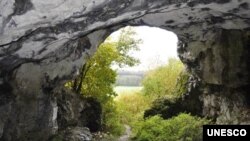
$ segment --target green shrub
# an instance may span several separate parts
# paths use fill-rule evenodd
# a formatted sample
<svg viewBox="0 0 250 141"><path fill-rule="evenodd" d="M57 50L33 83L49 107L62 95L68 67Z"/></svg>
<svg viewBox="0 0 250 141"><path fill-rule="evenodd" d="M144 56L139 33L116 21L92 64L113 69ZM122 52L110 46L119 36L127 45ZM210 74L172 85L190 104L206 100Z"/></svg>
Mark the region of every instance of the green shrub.
<svg viewBox="0 0 250 141"><path fill-rule="evenodd" d="M184 67L184 66L179 60L175 59L170 59L167 65L160 67L148 72L142 82L144 87L143 90L145 95L150 96L152 100L153 99L165 96L171 96L173 92L175 89L177 83L177 79L181 72L183 71Z"/></svg>
<svg viewBox="0 0 250 141"><path fill-rule="evenodd" d="M135 134L136 132L134 139L136 141L201 141L202 139L202 125L210 123L208 122L210 121L198 117L192 116L189 114L181 114L177 116L167 120L165 120L159 116L154 116L143 121L137 123L137 127L135 130Z"/></svg>
<svg viewBox="0 0 250 141"><path fill-rule="evenodd" d="M111 100L104 105L103 106L103 122L102 120L103 125L102 125L104 133L105 132L107 132L113 135L114 136L120 136L124 131L124 127L120 120L120 115L121 115L117 107L116 103L112 100Z"/></svg>
<svg viewBox="0 0 250 141"><path fill-rule="evenodd" d="M190 101L184 101L183 97L187 92L189 75L186 71L182 71L176 78L177 80L173 90L171 93L165 96L155 99L152 103L151 107L144 112L144 116L145 118L150 116L159 115L165 119L170 118L184 112L190 113L190 111L193 115L192 109L191 111L189 107L183 104Z"/></svg>
<svg viewBox="0 0 250 141"><path fill-rule="evenodd" d="M145 110L144 114L144 118L149 118L147 117L158 115L165 119L167 119L177 115L180 113L185 112L186 108L187 107L183 107L181 101L182 103L182 99L178 98L180 99L163 98L159 98L159 99L154 100L151 107L149 109Z"/></svg>
<svg viewBox="0 0 250 141"><path fill-rule="evenodd" d="M143 95L139 92L129 92L125 94L121 94L116 100L118 110L120 114L119 116L120 120L121 123L124 124L130 125L132 128L135 121L136 122L143 119L144 110L148 108L150 103L148 98Z"/></svg>

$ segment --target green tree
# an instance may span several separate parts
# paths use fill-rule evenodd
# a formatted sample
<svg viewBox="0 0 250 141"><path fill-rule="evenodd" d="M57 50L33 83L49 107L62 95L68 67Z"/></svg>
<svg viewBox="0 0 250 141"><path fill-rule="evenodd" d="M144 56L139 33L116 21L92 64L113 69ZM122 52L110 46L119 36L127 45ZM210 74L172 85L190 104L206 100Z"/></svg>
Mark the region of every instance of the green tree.
<svg viewBox="0 0 250 141"><path fill-rule="evenodd" d="M111 68L112 65L115 64L121 67L128 66L133 66L139 63L139 60L130 55L129 56L129 52L133 50L139 50L138 46L141 42L141 40L136 38L136 33L131 27L127 27L122 29L121 30L117 40L115 41L108 37L105 42L101 44L92 58L88 58L86 63L82 67L80 75L74 80L65 85L69 87L74 91L83 95L83 96L87 96L96 97L99 101L103 103L111 97L116 95L113 89L113 85L116 80L116 71Z"/></svg>
<svg viewBox="0 0 250 141"><path fill-rule="evenodd" d="M143 91L145 95L150 96L154 99L157 98L164 96L170 96L174 90L177 82L177 79L180 73L184 70L184 66L183 65L179 60L175 59L169 59L169 61L167 65L159 67L155 69L148 72L145 77L142 83L143 83L144 88Z"/></svg>
<svg viewBox="0 0 250 141"><path fill-rule="evenodd" d="M82 67L80 75L70 82L66 83L66 86L71 88L74 91L86 97L93 97L97 99L101 103L103 110L103 120L104 128L112 128L117 131L118 129L109 123L113 122L109 120L115 120L114 113L116 113L116 108L114 105L113 99L116 95L113 89L113 85L115 84L117 74L115 73L117 72L110 67L115 64L121 67L128 66L133 66L139 63L139 60L130 55L129 56L129 52L133 50L138 50L138 46L141 42L141 40L135 37L136 33L130 26L121 30L117 40L114 40L109 37L105 42L100 45L96 52L92 57L88 58L86 63Z"/></svg>
<svg viewBox="0 0 250 141"><path fill-rule="evenodd" d="M116 95L114 91L112 86L115 82L116 78L116 73L115 71L111 69L111 64L119 58L119 55L116 48L115 47L114 43L110 42L106 42L102 44L101 44L97 51L92 58L89 59L83 67L84 68L82 71L81 76L76 79L80 79L73 82L78 84L77 90L76 88L75 91L82 94L83 96L88 97L94 97L98 99L101 103L105 103L109 98Z"/></svg>
<svg viewBox="0 0 250 141"><path fill-rule="evenodd" d="M118 38L118 41L116 42L115 43L116 48L119 55L118 60L117 58L116 62L120 67L129 66L131 67L139 63L140 63L138 59L135 58L129 54L132 50L138 51L139 50L138 46L142 41L142 40L137 38L136 36L136 32L131 27L127 27L122 29L120 34Z"/></svg>

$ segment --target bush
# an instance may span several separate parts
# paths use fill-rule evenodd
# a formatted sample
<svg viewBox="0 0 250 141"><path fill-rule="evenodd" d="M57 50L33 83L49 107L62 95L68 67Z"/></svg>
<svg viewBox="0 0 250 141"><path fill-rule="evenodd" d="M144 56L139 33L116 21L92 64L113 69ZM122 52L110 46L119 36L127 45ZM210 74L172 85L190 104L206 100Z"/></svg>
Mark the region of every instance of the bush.
<svg viewBox="0 0 250 141"><path fill-rule="evenodd" d="M122 94L118 97L116 101L117 103L117 107L120 114L119 117L120 117L120 121L121 123L130 125L132 128L134 123L135 122L143 119L144 110L148 108L150 102L148 102L149 100L143 95L139 92L129 92L131 93Z"/></svg>
<svg viewBox="0 0 250 141"><path fill-rule="evenodd" d="M187 92L188 85L188 81L189 75L186 71L182 71L176 79L177 79L176 84L174 87L173 91L169 94L163 97L155 99L152 103L152 106L144 112L144 117L154 116L155 115L159 115L165 119L170 118L179 114L179 113L186 112L190 112L195 113L187 106L183 104L190 101L184 101L183 97Z"/></svg>
<svg viewBox="0 0 250 141"><path fill-rule="evenodd" d="M102 124L103 122L102 128L103 126L103 131L107 132L113 135L114 136L120 136L124 131L124 127L120 120L120 116L118 115L121 115L117 107L116 103L112 100L111 100L104 105L103 106L103 119Z"/></svg>
<svg viewBox="0 0 250 141"><path fill-rule="evenodd" d="M168 95L171 95L173 92L177 83L177 79L180 73L183 71L184 67L182 63L179 60L175 59L170 59L167 65L155 69L147 73L143 81L144 90L143 88L143 90L145 95L149 96L153 99L161 97Z"/></svg>
<svg viewBox="0 0 250 141"><path fill-rule="evenodd" d="M208 120L182 113L177 116L167 120L165 120L159 116L154 116L145 120L145 121L138 122L137 127L135 130L136 133L134 139L136 141L201 141L202 139L202 125L207 124L210 122Z"/></svg>
<svg viewBox="0 0 250 141"><path fill-rule="evenodd" d="M186 107L183 107L181 101L182 103L182 99L178 98L180 99L161 98L154 100L151 107L149 109L145 110L144 115L145 118L152 116L158 115L165 119L167 119L177 115L182 112L187 112L186 109Z"/></svg>

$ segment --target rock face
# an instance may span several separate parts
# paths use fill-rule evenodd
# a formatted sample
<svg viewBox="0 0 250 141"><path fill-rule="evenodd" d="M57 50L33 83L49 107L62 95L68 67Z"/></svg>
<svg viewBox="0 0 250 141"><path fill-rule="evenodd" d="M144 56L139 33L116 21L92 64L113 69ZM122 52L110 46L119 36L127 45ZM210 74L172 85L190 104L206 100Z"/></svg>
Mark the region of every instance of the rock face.
<svg viewBox="0 0 250 141"><path fill-rule="evenodd" d="M203 36L208 40L203 42L201 41L189 42L189 44L183 48L179 48L180 57L187 65L190 71L194 73L199 78L200 78L203 84L203 90L201 96L203 103L203 115L213 118L217 123L224 124L241 124L250 122L249 111L250 113L249 104L249 86L250 76L249 71L250 65L249 58L250 37L249 30L233 30L217 29L217 31L211 30L212 33L209 33Z"/></svg>
<svg viewBox="0 0 250 141"><path fill-rule="evenodd" d="M59 130L63 130L67 128L68 127L88 127L92 133L100 130L101 126L101 118L102 110L101 105L98 101L93 98L82 98L79 94L73 93L69 90L63 89L58 89L54 94L57 99L57 104L58 108L57 115L57 122Z"/></svg>
<svg viewBox="0 0 250 141"><path fill-rule="evenodd" d="M50 141L91 141L92 139L92 135L89 130L88 128L78 127L70 128L69 126L67 129L61 132L59 132L59 134L51 138Z"/></svg>
<svg viewBox="0 0 250 141"><path fill-rule="evenodd" d="M39 141L47 140L51 136L57 134L58 130L59 113L58 102L56 98L52 93L56 86L62 86L65 81L75 76L78 70L84 62L85 55L92 55L98 45L113 31L127 25L145 25L157 27L175 32L181 41L178 50L181 59L196 78L202 82L204 89L200 95L203 105L203 115L214 118L217 123L249 123L249 83L250 64L249 53L250 39L249 35L250 19L249 0L134 0L42 0L0 0L0 7L0 128L0 139L4 141L26 140Z"/></svg>
<svg viewBox="0 0 250 141"><path fill-rule="evenodd" d="M45 95L41 95L38 100L34 98L26 97L16 97L17 103L12 102L1 107L1 113L2 119L3 118L1 122L3 127L1 131L2 133L2 140L24 141L43 140L48 140L49 137L53 135L58 134L57 138L63 137L64 141L84 141L91 140L91 136L90 131L96 131L100 129L101 125L101 104L94 99L90 98L83 98L78 94L73 93L69 90L58 88L53 90L50 94ZM84 127L90 128L87 131Z"/></svg>

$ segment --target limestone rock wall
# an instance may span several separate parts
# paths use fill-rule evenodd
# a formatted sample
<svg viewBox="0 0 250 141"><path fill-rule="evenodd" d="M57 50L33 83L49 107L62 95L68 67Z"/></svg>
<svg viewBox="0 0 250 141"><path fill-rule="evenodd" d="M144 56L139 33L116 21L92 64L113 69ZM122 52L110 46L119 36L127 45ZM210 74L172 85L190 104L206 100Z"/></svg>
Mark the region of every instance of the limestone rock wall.
<svg viewBox="0 0 250 141"><path fill-rule="evenodd" d="M203 103L203 115L214 118L217 123L222 124L238 124L249 123L250 117L249 118L250 108L249 90L250 82L250 56L250 30L230 30L220 29L215 31L213 30L203 36L209 39L203 42L190 42L184 47L179 49L179 53L180 57L187 65L189 70L199 78L200 78L203 84L203 88L200 96Z"/></svg>
<svg viewBox="0 0 250 141"><path fill-rule="evenodd" d="M55 87L62 85L66 80L74 77L84 62L85 57L91 55L108 34L121 27L128 25L145 25L158 27L175 32L180 39L179 56L196 78L201 80L206 88L201 94L201 99L204 103L204 115L212 117L219 123L241 123L250 121L246 114L249 109L249 98L247 89L249 85L249 35L247 30L250 26L250 0L127 0L34 0L0 0L0 139L5 141L24 140L40 141L44 140L57 133L58 106L55 97L51 94Z"/></svg>

